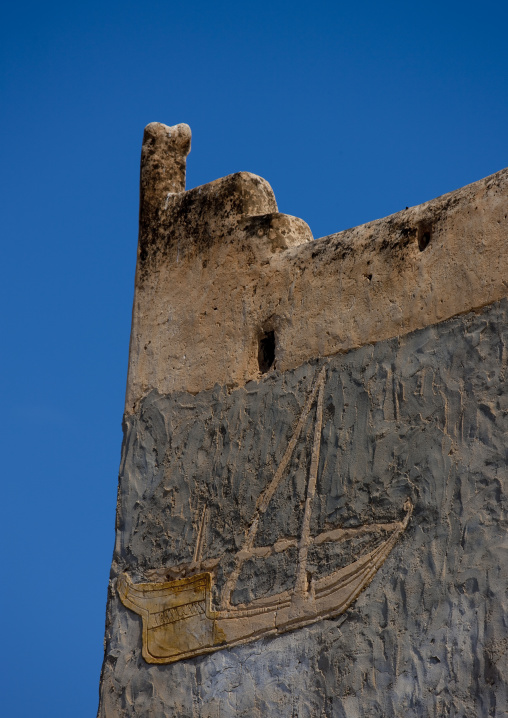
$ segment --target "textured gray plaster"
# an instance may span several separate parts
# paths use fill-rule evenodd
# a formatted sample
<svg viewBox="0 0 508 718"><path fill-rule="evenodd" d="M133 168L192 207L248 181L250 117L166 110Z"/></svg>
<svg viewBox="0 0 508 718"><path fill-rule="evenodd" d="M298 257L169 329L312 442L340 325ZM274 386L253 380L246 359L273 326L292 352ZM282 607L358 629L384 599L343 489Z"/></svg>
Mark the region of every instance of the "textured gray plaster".
<svg viewBox="0 0 508 718"><path fill-rule="evenodd" d="M195 396L185 393L146 395L137 413L127 417L120 475L117 534L108 605L106 650L99 715L143 718L256 716L305 717L453 717L506 716L508 712L508 553L507 529L508 430L508 300L503 300L476 314L465 315L405 336L307 364L282 374L274 372L233 392L219 386ZM279 463L319 368L327 364L320 466L311 532L403 518L403 502L409 495L416 506L407 530L367 589L343 616L280 636L169 665L147 665L141 657L141 619L121 604L115 590L116 575L127 570L135 581L146 580L148 571L190 560L203 507L208 505L205 557L221 556L218 587L252 519L255 503ZM299 535L312 440L312 411L285 476L261 524L256 544L267 545L284 536ZM291 587L295 572L295 552L288 551L268 559L245 563L233 599L239 603ZM364 540L313 551L309 566L318 578L369 547Z"/></svg>

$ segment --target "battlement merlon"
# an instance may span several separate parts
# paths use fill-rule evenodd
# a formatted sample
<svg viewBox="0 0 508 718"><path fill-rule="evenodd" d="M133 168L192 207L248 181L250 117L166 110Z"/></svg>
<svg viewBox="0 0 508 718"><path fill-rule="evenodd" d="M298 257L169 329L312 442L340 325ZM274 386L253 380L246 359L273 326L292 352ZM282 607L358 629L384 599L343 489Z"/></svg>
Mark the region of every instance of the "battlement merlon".
<svg viewBox="0 0 508 718"><path fill-rule="evenodd" d="M165 196L169 193L176 193L185 191L186 172L186 160L191 148L191 131L189 126L185 124L179 124L171 127L155 122L147 125L144 131L141 158L140 185L140 214L143 215L149 206L156 209Z"/></svg>
<svg viewBox="0 0 508 718"><path fill-rule="evenodd" d="M190 148L190 130L187 125L165 126L154 122L146 127L142 150L140 230L125 412L134 412L140 399L153 389L166 393L183 390L195 393L216 385L238 386L259 378L259 339L267 332L275 332L275 370L291 369L314 357L326 356L407 333L484 306L508 296L508 169L451 193L379 220L313 241L310 230L303 220L278 213L273 191L264 179L243 171L185 192L185 161Z"/></svg>

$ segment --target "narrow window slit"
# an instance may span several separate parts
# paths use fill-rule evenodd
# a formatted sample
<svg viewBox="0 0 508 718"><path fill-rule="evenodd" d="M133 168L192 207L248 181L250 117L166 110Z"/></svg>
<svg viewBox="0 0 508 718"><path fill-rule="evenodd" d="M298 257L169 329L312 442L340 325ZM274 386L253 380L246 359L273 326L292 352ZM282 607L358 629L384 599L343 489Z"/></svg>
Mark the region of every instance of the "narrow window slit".
<svg viewBox="0 0 508 718"><path fill-rule="evenodd" d="M258 351L258 363L260 372L264 374L273 366L275 359L275 331L267 331L259 338Z"/></svg>

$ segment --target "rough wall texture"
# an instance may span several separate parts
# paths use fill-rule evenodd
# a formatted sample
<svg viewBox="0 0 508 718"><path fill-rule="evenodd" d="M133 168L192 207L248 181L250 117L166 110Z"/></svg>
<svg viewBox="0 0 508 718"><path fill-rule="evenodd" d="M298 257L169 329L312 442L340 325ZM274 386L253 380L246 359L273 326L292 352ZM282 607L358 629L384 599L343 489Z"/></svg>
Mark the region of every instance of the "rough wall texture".
<svg viewBox="0 0 508 718"><path fill-rule="evenodd" d="M437 243L426 225L401 249L400 221L392 218L305 246L309 230L302 221L277 214L265 182L247 174L215 182L221 199L213 213L222 225L210 277L205 276L215 235L208 229L209 245L179 256L177 230L166 238L166 257L161 259L159 227L154 219L140 241L124 443L120 476L116 543L111 575L99 717L143 718L256 716L305 717L499 717L508 714L508 543L507 539L508 443L508 299L498 300L505 282L508 240L498 227L508 203L495 195L508 180L501 172L468 193L492 199L481 211L446 216ZM215 601L254 515L256 501L279 466L318 371L326 368L317 488L312 507L311 533L402 519L404 500L410 496L415 508L407 529L371 583L345 614L289 633L167 665L148 665L142 658L141 618L120 603L116 578L125 571L136 582L157 580L166 568L191 560L203 507L208 506L204 557L220 559L214 593ZM224 270L225 255L236 258L238 296L250 302L267 280L263 272L276 258L302 267L295 277L312 276L312 297L293 305L291 324L308 330L298 341L310 347L290 358L287 351L266 375L260 376L256 352L262 327L281 331L281 323L266 324L245 308L246 346L230 364L214 364L213 357L227 350L205 342L214 336L216 321L203 318L202 311L227 313L228 295L212 299L206 293ZM362 264L387 269L389 257L404 254L419 303L427 286L427 307L439 304L431 279L431 264L415 267L433 249L454 245L454 228L460 227L471 253L455 250L453 274L475 288L466 296L445 295L443 315L430 312L429 326L408 332L424 320L420 311L407 321L404 336L387 339L383 316L394 335L401 314L375 310L368 300ZM282 480L259 526L257 545L272 545L282 536L299 536L306 496L314 422L310 413ZM317 340L310 303L344 283L346 271L358 296L358 337L343 333L345 345L364 345L333 357ZM296 548L244 563L232 601L240 604L289 589L295 582ZM375 536L356 536L345 542L312 547L308 569L317 579L372 548ZM231 181L239 204L232 216L258 212L264 216L242 221L242 226L259 225L249 236L271 239L265 259L249 254L249 241L235 247L225 241L231 216L227 198ZM171 195L168 201L183 208L194 238L207 221L198 191ZM343 251L356 237L361 249L358 268L350 251L331 269L319 258ZM396 306L409 308L408 289L395 286L399 262L378 297L388 297L388 288L406 299ZM435 321L476 306L474 290L484 286L487 307L440 322ZM321 322L347 299L340 290L323 311ZM490 259L481 272L474 272L474 260L484 252ZM198 347L192 345L183 325L193 320ZM162 371L173 331L170 350L179 363ZM460 206L460 198L433 201L452 209ZM200 379L194 362L206 356ZM242 326L231 327L231 341L241 334ZM244 357L251 369L235 374ZM158 320L172 306L172 322ZM178 281L189 280L187 300ZM409 211L425 216L426 206ZM142 346L153 340L151 356ZM361 319L368 337L361 342ZM231 368L234 379L220 381ZM186 351L192 360L185 375ZM435 283L445 289L445 274ZM149 294L154 308L148 321ZM379 238L368 246L367 235Z"/></svg>

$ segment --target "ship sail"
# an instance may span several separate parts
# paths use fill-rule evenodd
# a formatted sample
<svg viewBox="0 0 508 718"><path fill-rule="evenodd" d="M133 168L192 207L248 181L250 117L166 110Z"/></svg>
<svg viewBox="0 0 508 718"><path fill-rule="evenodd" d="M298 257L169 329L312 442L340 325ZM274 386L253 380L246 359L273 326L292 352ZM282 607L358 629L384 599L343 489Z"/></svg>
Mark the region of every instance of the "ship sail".
<svg viewBox="0 0 508 718"><path fill-rule="evenodd" d="M271 481L256 503L255 513L240 551L236 554L234 567L224 584L218 609L213 609L211 595L214 571L220 559L202 560L206 509L202 516L192 563L163 570L173 580L134 584L126 573L117 579L117 592L124 605L142 617L143 629L143 658L150 663L169 663L299 628L325 618L333 618L343 613L369 584L408 524L413 508L409 498L404 505L405 514L402 521L326 531L312 538L310 531L312 507L316 489L321 439L324 388L327 371L324 367L320 372L303 408L294 433ZM284 475L307 418L314 404L316 408L312 452L302 526L299 539L281 538L272 546L259 547L254 545L259 523ZM264 557L286 550L291 547L299 549L295 584L292 590L253 600L246 604L232 604L231 599L244 562L253 557ZM371 533L387 534L379 545L349 564L315 580L306 572L309 548L328 542L339 542Z"/></svg>

